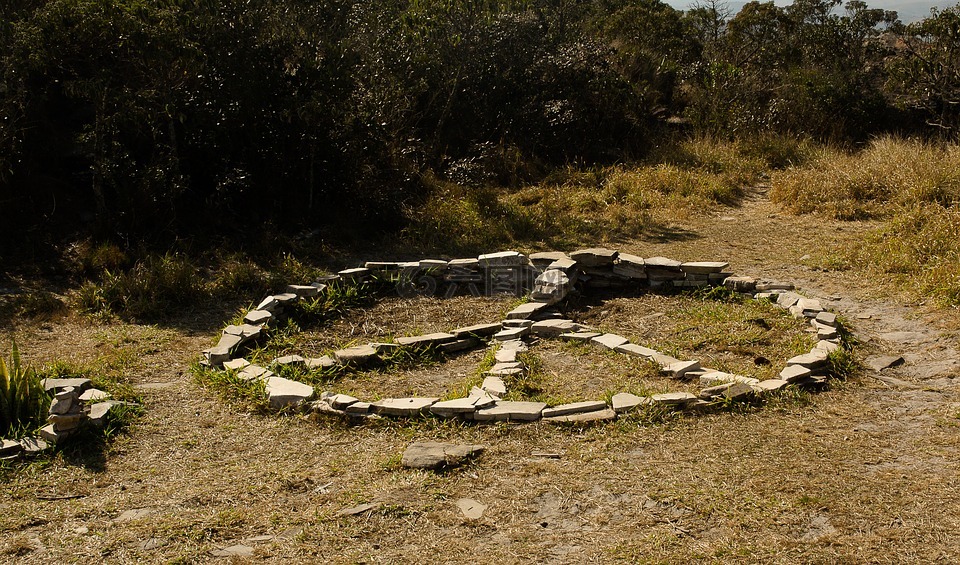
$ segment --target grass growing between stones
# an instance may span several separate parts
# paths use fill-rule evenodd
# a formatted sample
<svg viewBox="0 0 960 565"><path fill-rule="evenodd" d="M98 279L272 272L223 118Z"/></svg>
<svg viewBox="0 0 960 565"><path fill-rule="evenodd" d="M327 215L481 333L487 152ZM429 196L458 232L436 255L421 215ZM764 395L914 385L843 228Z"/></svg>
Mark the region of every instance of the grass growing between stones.
<svg viewBox="0 0 960 565"><path fill-rule="evenodd" d="M29 435L34 432L45 423L51 399L44 392L40 377L33 368L22 364L17 344L14 340L8 362L0 356L0 438L15 439Z"/></svg>

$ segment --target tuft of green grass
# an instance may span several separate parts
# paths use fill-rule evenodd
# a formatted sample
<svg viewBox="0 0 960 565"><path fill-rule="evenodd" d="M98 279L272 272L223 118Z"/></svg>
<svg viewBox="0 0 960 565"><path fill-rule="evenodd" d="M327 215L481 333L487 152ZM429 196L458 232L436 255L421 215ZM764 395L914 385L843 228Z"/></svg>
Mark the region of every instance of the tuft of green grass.
<svg viewBox="0 0 960 565"><path fill-rule="evenodd" d="M43 389L41 378L33 368L22 365L17 344L13 341L9 362L5 362L0 356L0 437L19 438L33 433L45 423L51 399Z"/></svg>
<svg viewBox="0 0 960 565"><path fill-rule="evenodd" d="M191 365L191 371L197 383L205 387L218 391L225 399L239 403L249 409L260 411L266 411L268 406L265 381L255 380L250 381L239 378L237 371L227 370L219 370L198 364Z"/></svg>

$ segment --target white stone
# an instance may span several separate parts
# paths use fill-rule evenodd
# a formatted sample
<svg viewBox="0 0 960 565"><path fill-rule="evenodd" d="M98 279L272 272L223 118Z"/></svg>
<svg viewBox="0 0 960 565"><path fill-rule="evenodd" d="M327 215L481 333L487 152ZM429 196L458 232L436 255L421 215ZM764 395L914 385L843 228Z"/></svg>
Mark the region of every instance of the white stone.
<svg viewBox="0 0 960 565"><path fill-rule="evenodd" d="M109 399L111 397L110 393L96 389L92 388L89 389L79 396L79 400L85 402L92 402Z"/></svg>
<svg viewBox="0 0 960 565"><path fill-rule="evenodd" d="M545 309L550 305L540 302L528 302L523 304L522 304L507 313L506 319L523 319L528 318Z"/></svg>
<svg viewBox="0 0 960 565"><path fill-rule="evenodd" d="M478 421L534 421L540 419L542 410L546 407L546 403L538 402L512 401L498 401L494 406L477 411L474 415L474 419Z"/></svg>
<svg viewBox="0 0 960 565"><path fill-rule="evenodd" d="M591 339L591 341L610 349L614 349L629 342L628 339L616 334L608 333Z"/></svg>
<svg viewBox="0 0 960 565"><path fill-rule="evenodd" d="M623 413L644 405L649 405L651 402L650 398L637 396L633 394L622 392L613 396L611 400L613 410L617 413Z"/></svg>
<svg viewBox="0 0 960 565"><path fill-rule="evenodd" d="M271 408L278 409L293 405L297 405L307 400L313 396L314 390L312 386L280 377L273 376L266 379L266 391L269 405Z"/></svg>
<svg viewBox="0 0 960 565"><path fill-rule="evenodd" d="M503 379L497 376L490 376L483 379L480 389L497 397L501 397L505 395L507 391L507 389Z"/></svg>
<svg viewBox="0 0 960 565"><path fill-rule="evenodd" d="M596 411L606 409L608 405L603 401L585 401L581 402L571 403L545 408L542 412L542 418L549 418Z"/></svg>
<svg viewBox="0 0 960 565"><path fill-rule="evenodd" d="M658 354L655 350L634 344L628 343L613 348L616 352L638 357L649 359Z"/></svg>
<svg viewBox="0 0 960 565"><path fill-rule="evenodd" d="M378 413L391 416L415 416L423 413L428 410L430 406L439 400L439 398L433 397L410 397L406 398L393 398L383 399L373 403L373 406Z"/></svg>

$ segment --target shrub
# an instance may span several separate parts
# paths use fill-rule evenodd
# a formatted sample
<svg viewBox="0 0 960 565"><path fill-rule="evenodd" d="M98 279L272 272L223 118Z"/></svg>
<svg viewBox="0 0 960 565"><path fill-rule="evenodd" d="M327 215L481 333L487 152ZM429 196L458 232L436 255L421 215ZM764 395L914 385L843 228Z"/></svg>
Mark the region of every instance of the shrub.
<svg viewBox="0 0 960 565"><path fill-rule="evenodd" d="M39 377L33 369L22 365L17 346L14 340L9 365L0 357L0 436L20 436L28 434L40 427L46 419L50 403L50 399L45 392Z"/></svg>

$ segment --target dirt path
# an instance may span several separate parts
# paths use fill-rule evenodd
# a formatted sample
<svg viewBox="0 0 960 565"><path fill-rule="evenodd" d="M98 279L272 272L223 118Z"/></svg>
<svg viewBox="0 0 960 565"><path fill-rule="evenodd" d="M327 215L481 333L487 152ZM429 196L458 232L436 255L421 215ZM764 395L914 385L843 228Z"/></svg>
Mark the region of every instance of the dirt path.
<svg viewBox="0 0 960 565"><path fill-rule="evenodd" d="M903 355L905 364L837 386L803 406L784 406L756 412L711 415L653 428L619 425L580 430L558 430L544 425L477 427L433 423L355 427L294 417L261 417L240 413L192 383L187 368L210 339L205 332L131 326L93 327L76 322L22 327L17 333L27 358L43 361L65 351L91 360L111 349L134 351L128 378L143 390L148 412L99 464L83 466L64 460L23 473L0 492L0 550L14 562L204 562L215 559L210 552L242 543L255 549L251 560L281 562L530 562L565 563L625 561L658 562L960 562L960 472L960 395L955 313L925 312L881 298L884 285L849 272L825 272L803 266L802 259L863 235L871 225L824 223L815 218L783 216L759 188L738 208L682 222L683 240L618 243L622 249L644 256L729 260L734 272L796 282L803 293L825 299L854 325L865 355ZM474 464L442 475L397 469L397 455L414 438L483 443L489 450ZM464 497L487 505L481 519L464 519L454 503ZM367 502L377 503L376 511L338 518L339 510ZM48 495L81 495L71 500L39 500ZM536 452L559 454L559 458L537 457Z"/></svg>

